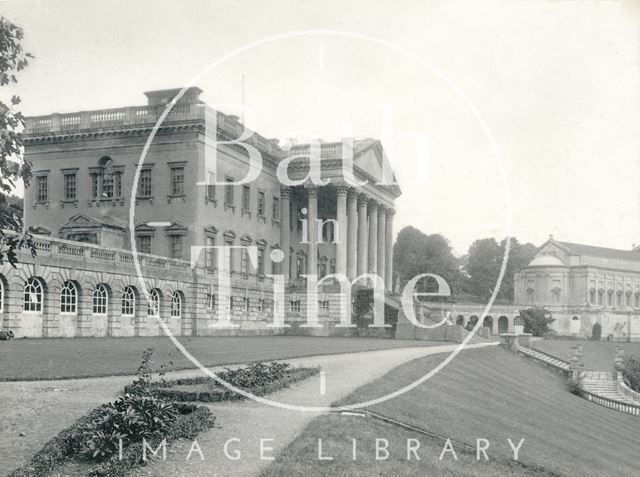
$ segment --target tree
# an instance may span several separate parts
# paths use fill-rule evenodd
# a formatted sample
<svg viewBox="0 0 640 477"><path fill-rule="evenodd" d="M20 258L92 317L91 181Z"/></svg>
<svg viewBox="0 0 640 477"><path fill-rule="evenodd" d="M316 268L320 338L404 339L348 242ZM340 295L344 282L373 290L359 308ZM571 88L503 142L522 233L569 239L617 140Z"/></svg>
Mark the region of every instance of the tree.
<svg viewBox="0 0 640 477"><path fill-rule="evenodd" d="M492 294L498 278L502 261L500 253L500 246L494 238L486 238L475 240L469 249L464 266L467 277L464 288L465 292L476 296L484 300L488 300Z"/></svg>
<svg viewBox="0 0 640 477"><path fill-rule="evenodd" d="M463 288L465 292L485 300L489 299L498 280L505 253L506 238L499 243L493 238L477 239L471 246L468 253L463 260L466 277ZM496 297L498 299L513 301L514 297L514 276L516 272L529 264L537 249L532 243L520 244L516 238L512 238L504 276Z"/></svg>
<svg viewBox="0 0 640 477"><path fill-rule="evenodd" d="M393 249L393 263L394 269L399 276L401 286L405 285L408 281L420 274L429 273L440 276L446 280L454 294L460 289L460 269L459 262L453 254L449 241L443 236L439 234L427 235L412 226L407 226L400 231ZM429 284L429 280L425 279L421 290L420 283L418 289L422 291L436 291Z"/></svg>
<svg viewBox="0 0 640 477"><path fill-rule="evenodd" d="M549 312L543 308L529 308L531 309L520 310L520 315L524 321L524 332L534 334L532 336L541 337L550 331L549 325L555 321Z"/></svg>
<svg viewBox="0 0 640 477"><path fill-rule="evenodd" d="M3 199L1 204L7 204L9 195L15 190L16 182L22 180L27 188L31 175L31 166L24 158L23 131L25 124L24 118L21 112L15 109L21 100L17 95L12 95L9 106L0 100L0 195ZM2 16L0 20L0 86L14 85L18 82L16 74L28 65L28 58L33 58L32 54L24 52L20 43L23 38L23 30ZM22 216L12 207L2 206L0 210L0 264L7 260L14 268L17 261L16 250L25 247L31 248L31 253L35 256L35 249L28 234L22 234ZM12 230L16 233L6 233L5 230Z"/></svg>

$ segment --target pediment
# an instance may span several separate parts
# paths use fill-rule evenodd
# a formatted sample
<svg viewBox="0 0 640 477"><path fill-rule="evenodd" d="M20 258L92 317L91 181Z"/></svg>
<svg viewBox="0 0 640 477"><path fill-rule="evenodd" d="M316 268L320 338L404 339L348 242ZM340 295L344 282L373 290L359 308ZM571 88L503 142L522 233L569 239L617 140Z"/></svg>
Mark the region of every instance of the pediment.
<svg viewBox="0 0 640 477"><path fill-rule="evenodd" d="M73 228L77 229L96 228L113 228L122 229L126 228L121 225L104 221L91 216L86 215L82 214L77 214L69 219L65 224L63 224L60 230L64 230Z"/></svg>

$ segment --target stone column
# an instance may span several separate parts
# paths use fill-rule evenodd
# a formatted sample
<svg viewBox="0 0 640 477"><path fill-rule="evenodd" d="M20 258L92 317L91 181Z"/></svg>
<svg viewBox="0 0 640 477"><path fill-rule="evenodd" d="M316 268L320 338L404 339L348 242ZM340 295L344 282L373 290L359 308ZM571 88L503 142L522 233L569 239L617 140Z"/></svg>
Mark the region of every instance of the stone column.
<svg viewBox="0 0 640 477"><path fill-rule="evenodd" d="M308 203L307 212L307 230L308 234L307 241L308 241L307 248L307 265L306 274L317 274L317 233L318 229L317 224L317 201L318 191L317 187L311 186L307 188Z"/></svg>
<svg viewBox="0 0 640 477"><path fill-rule="evenodd" d="M284 254L284 258L280 266L280 270L284 277L285 283L287 283L290 278L290 261L294 258L290 256L290 196L291 192L288 187L281 187L280 214L280 247Z"/></svg>
<svg viewBox="0 0 640 477"><path fill-rule="evenodd" d="M386 254L385 263L385 289L390 292L393 292L393 217L396 212L392 209L388 209L387 211L385 237Z"/></svg>
<svg viewBox="0 0 640 477"><path fill-rule="evenodd" d="M377 224L378 220L378 206L375 201L371 200L368 207L369 211L369 220L368 255L368 272L373 273L377 273L377 252L378 236L377 238L378 226Z"/></svg>
<svg viewBox="0 0 640 477"><path fill-rule="evenodd" d="M350 280L354 280L357 275L357 249L358 251L357 243L358 239L357 234L358 229L357 216L357 192L353 189L349 189L347 199L347 264L347 275Z"/></svg>
<svg viewBox="0 0 640 477"><path fill-rule="evenodd" d="M346 275L347 271L347 192L347 188L343 186L338 186L336 190L337 201L336 202L336 218L338 226L338 231L336 247L336 273L340 275Z"/></svg>
<svg viewBox="0 0 640 477"><path fill-rule="evenodd" d="M367 272L367 247L368 249L367 240L367 208L368 198L363 194L358 195L358 201L357 205L358 209L358 228L357 247L358 251L357 258L357 277Z"/></svg>
<svg viewBox="0 0 640 477"><path fill-rule="evenodd" d="M386 234L386 208L381 206L378 209L378 220L377 237L378 241L377 246L377 275L381 277L383 283L385 283L385 269L386 249L385 242Z"/></svg>

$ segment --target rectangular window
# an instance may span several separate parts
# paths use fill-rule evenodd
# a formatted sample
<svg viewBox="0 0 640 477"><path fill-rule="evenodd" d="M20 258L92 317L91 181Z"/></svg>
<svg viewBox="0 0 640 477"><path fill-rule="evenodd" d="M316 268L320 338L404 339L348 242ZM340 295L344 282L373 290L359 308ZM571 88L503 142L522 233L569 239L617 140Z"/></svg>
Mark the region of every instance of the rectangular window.
<svg viewBox="0 0 640 477"><path fill-rule="evenodd" d="M234 192L232 183L234 182L234 179L230 177L226 177L225 181L227 184L225 187L225 204L230 205L234 205Z"/></svg>
<svg viewBox="0 0 640 477"><path fill-rule="evenodd" d="M273 261L271 263L271 273L272 275L276 275L280 273L280 263Z"/></svg>
<svg viewBox="0 0 640 477"><path fill-rule="evenodd" d="M272 210L273 220L278 221L280 220L280 200L279 198L274 196L273 199Z"/></svg>
<svg viewBox="0 0 640 477"><path fill-rule="evenodd" d="M206 197L211 200L215 200L215 187L216 177L214 173L209 171L208 176L207 193Z"/></svg>
<svg viewBox="0 0 640 477"><path fill-rule="evenodd" d="M319 309L322 311L329 311L329 301L327 300L320 300L318 301Z"/></svg>
<svg viewBox="0 0 640 477"><path fill-rule="evenodd" d="M37 176L37 203L44 203L48 201L48 176L44 175L39 175L41 176Z"/></svg>
<svg viewBox="0 0 640 477"><path fill-rule="evenodd" d="M264 276L264 268L265 250L261 248L258 249L257 264L257 272L259 276Z"/></svg>
<svg viewBox="0 0 640 477"><path fill-rule="evenodd" d="M248 312L249 310L250 299L245 297L245 298L242 299L242 309L244 312Z"/></svg>
<svg viewBox="0 0 640 477"><path fill-rule="evenodd" d="M115 190L115 197L117 198L121 198L123 194L122 191L122 172L116 172L115 174L114 172Z"/></svg>
<svg viewBox="0 0 640 477"><path fill-rule="evenodd" d="M183 235L170 235L170 254L171 258L182 258L183 254Z"/></svg>
<svg viewBox="0 0 640 477"><path fill-rule="evenodd" d="M243 184L242 201L242 210L245 211L250 211L251 191L250 186L245 184L244 186Z"/></svg>
<svg viewBox="0 0 640 477"><path fill-rule="evenodd" d="M244 247L241 251L241 272L243 279L248 279L249 275L249 263L248 252Z"/></svg>
<svg viewBox="0 0 640 477"><path fill-rule="evenodd" d="M76 200L76 173L66 173L63 178L64 188L64 200Z"/></svg>
<svg viewBox="0 0 640 477"><path fill-rule="evenodd" d="M174 196L180 196L184 195L184 167L171 167L171 194Z"/></svg>
<svg viewBox="0 0 640 477"><path fill-rule="evenodd" d="M213 247L215 246L215 237L211 235L207 235L205 243L206 247L205 252L205 266L208 271L213 271L216 266L216 251Z"/></svg>
<svg viewBox="0 0 640 477"><path fill-rule="evenodd" d="M149 198L152 194L151 169L141 169L138 186L138 197L143 198Z"/></svg>
<svg viewBox="0 0 640 477"><path fill-rule="evenodd" d="M114 179L112 174L104 174L102 178L102 198L112 198L114 191Z"/></svg>
<svg viewBox="0 0 640 477"><path fill-rule="evenodd" d="M294 300L296 301L290 301L290 312L297 313L301 312L300 311L300 301L298 300Z"/></svg>
<svg viewBox="0 0 640 477"><path fill-rule="evenodd" d="M143 253L151 254L151 236L138 236L137 239L137 244L136 244L138 252Z"/></svg>
<svg viewBox="0 0 640 477"><path fill-rule="evenodd" d="M258 216L263 217L265 216L266 200L265 194L263 191L259 191L258 194L258 208L257 210Z"/></svg>
<svg viewBox="0 0 640 477"><path fill-rule="evenodd" d="M93 199L97 199L99 195L99 178L98 174L93 173L95 174L91 174L91 198Z"/></svg>

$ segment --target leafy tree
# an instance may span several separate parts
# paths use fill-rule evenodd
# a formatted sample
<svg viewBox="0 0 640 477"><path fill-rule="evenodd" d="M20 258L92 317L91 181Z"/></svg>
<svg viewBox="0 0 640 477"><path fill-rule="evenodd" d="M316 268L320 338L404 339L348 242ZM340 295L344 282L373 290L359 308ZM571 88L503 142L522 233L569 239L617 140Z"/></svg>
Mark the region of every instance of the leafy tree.
<svg viewBox="0 0 640 477"><path fill-rule="evenodd" d="M504 258L506 243L506 238L499 243L493 238L477 239L471 246L467 255L462 259L466 276L463 287L465 292L485 300L489 299L496 284ZM535 254L536 248L532 243L521 244L516 238L512 238L504 276L497 295L498 299L513 301L514 297L514 276L516 272L529 264Z"/></svg>
<svg viewBox="0 0 640 477"><path fill-rule="evenodd" d="M458 259L454 256L449 241L443 236L439 234L428 235L413 227L407 226L400 231L393 249L393 259L394 269L399 276L401 287L419 274L428 273L440 276L446 280L454 294L460 289L460 267ZM424 280L420 282L417 289L421 291L435 291L435 281Z"/></svg>
<svg viewBox="0 0 640 477"><path fill-rule="evenodd" d="M543 308L529 308L531 309L520 310L520 315L524 321L524 333L533 333L533 336L540 337L544 336L548 332L550 331L549 325L555 321L552 317L550 312Z"/></svg>
<svg viewBox="0 0 640 477"><path fill-rule="evenodd" d="M20 101L18 96L12 95L9 106L0 100L0 197L2 197L0 211L0 264L6 260L14 266L17 262L16 250L27 246L31 249L31 253L35 255L35 249L28 234L22 234L22 214L18 213L15 208L3 206L9 202L8 196L15 190L16 182L22 180L27 188L31 174L31 166L24 158L23 131L25 124L24 117L16 108ZM23 30L2 16L0 20L0 86L14 85L18 82L16 74L28 65L28 58L33 58L32 54L24 52L20 43L23 38ZM6 233L5 230L11 230L17 233Z"/></svg>
<svg viewBox="0 0 640 477"><path fill-rule="evenodd" d="M467 293L477 296L484 300L489 299L492 293L499 275L502 259L500 253L500 246L494 238L486 238L475 240L469 249L464 266L467 277L464 288Z"/></svg>

